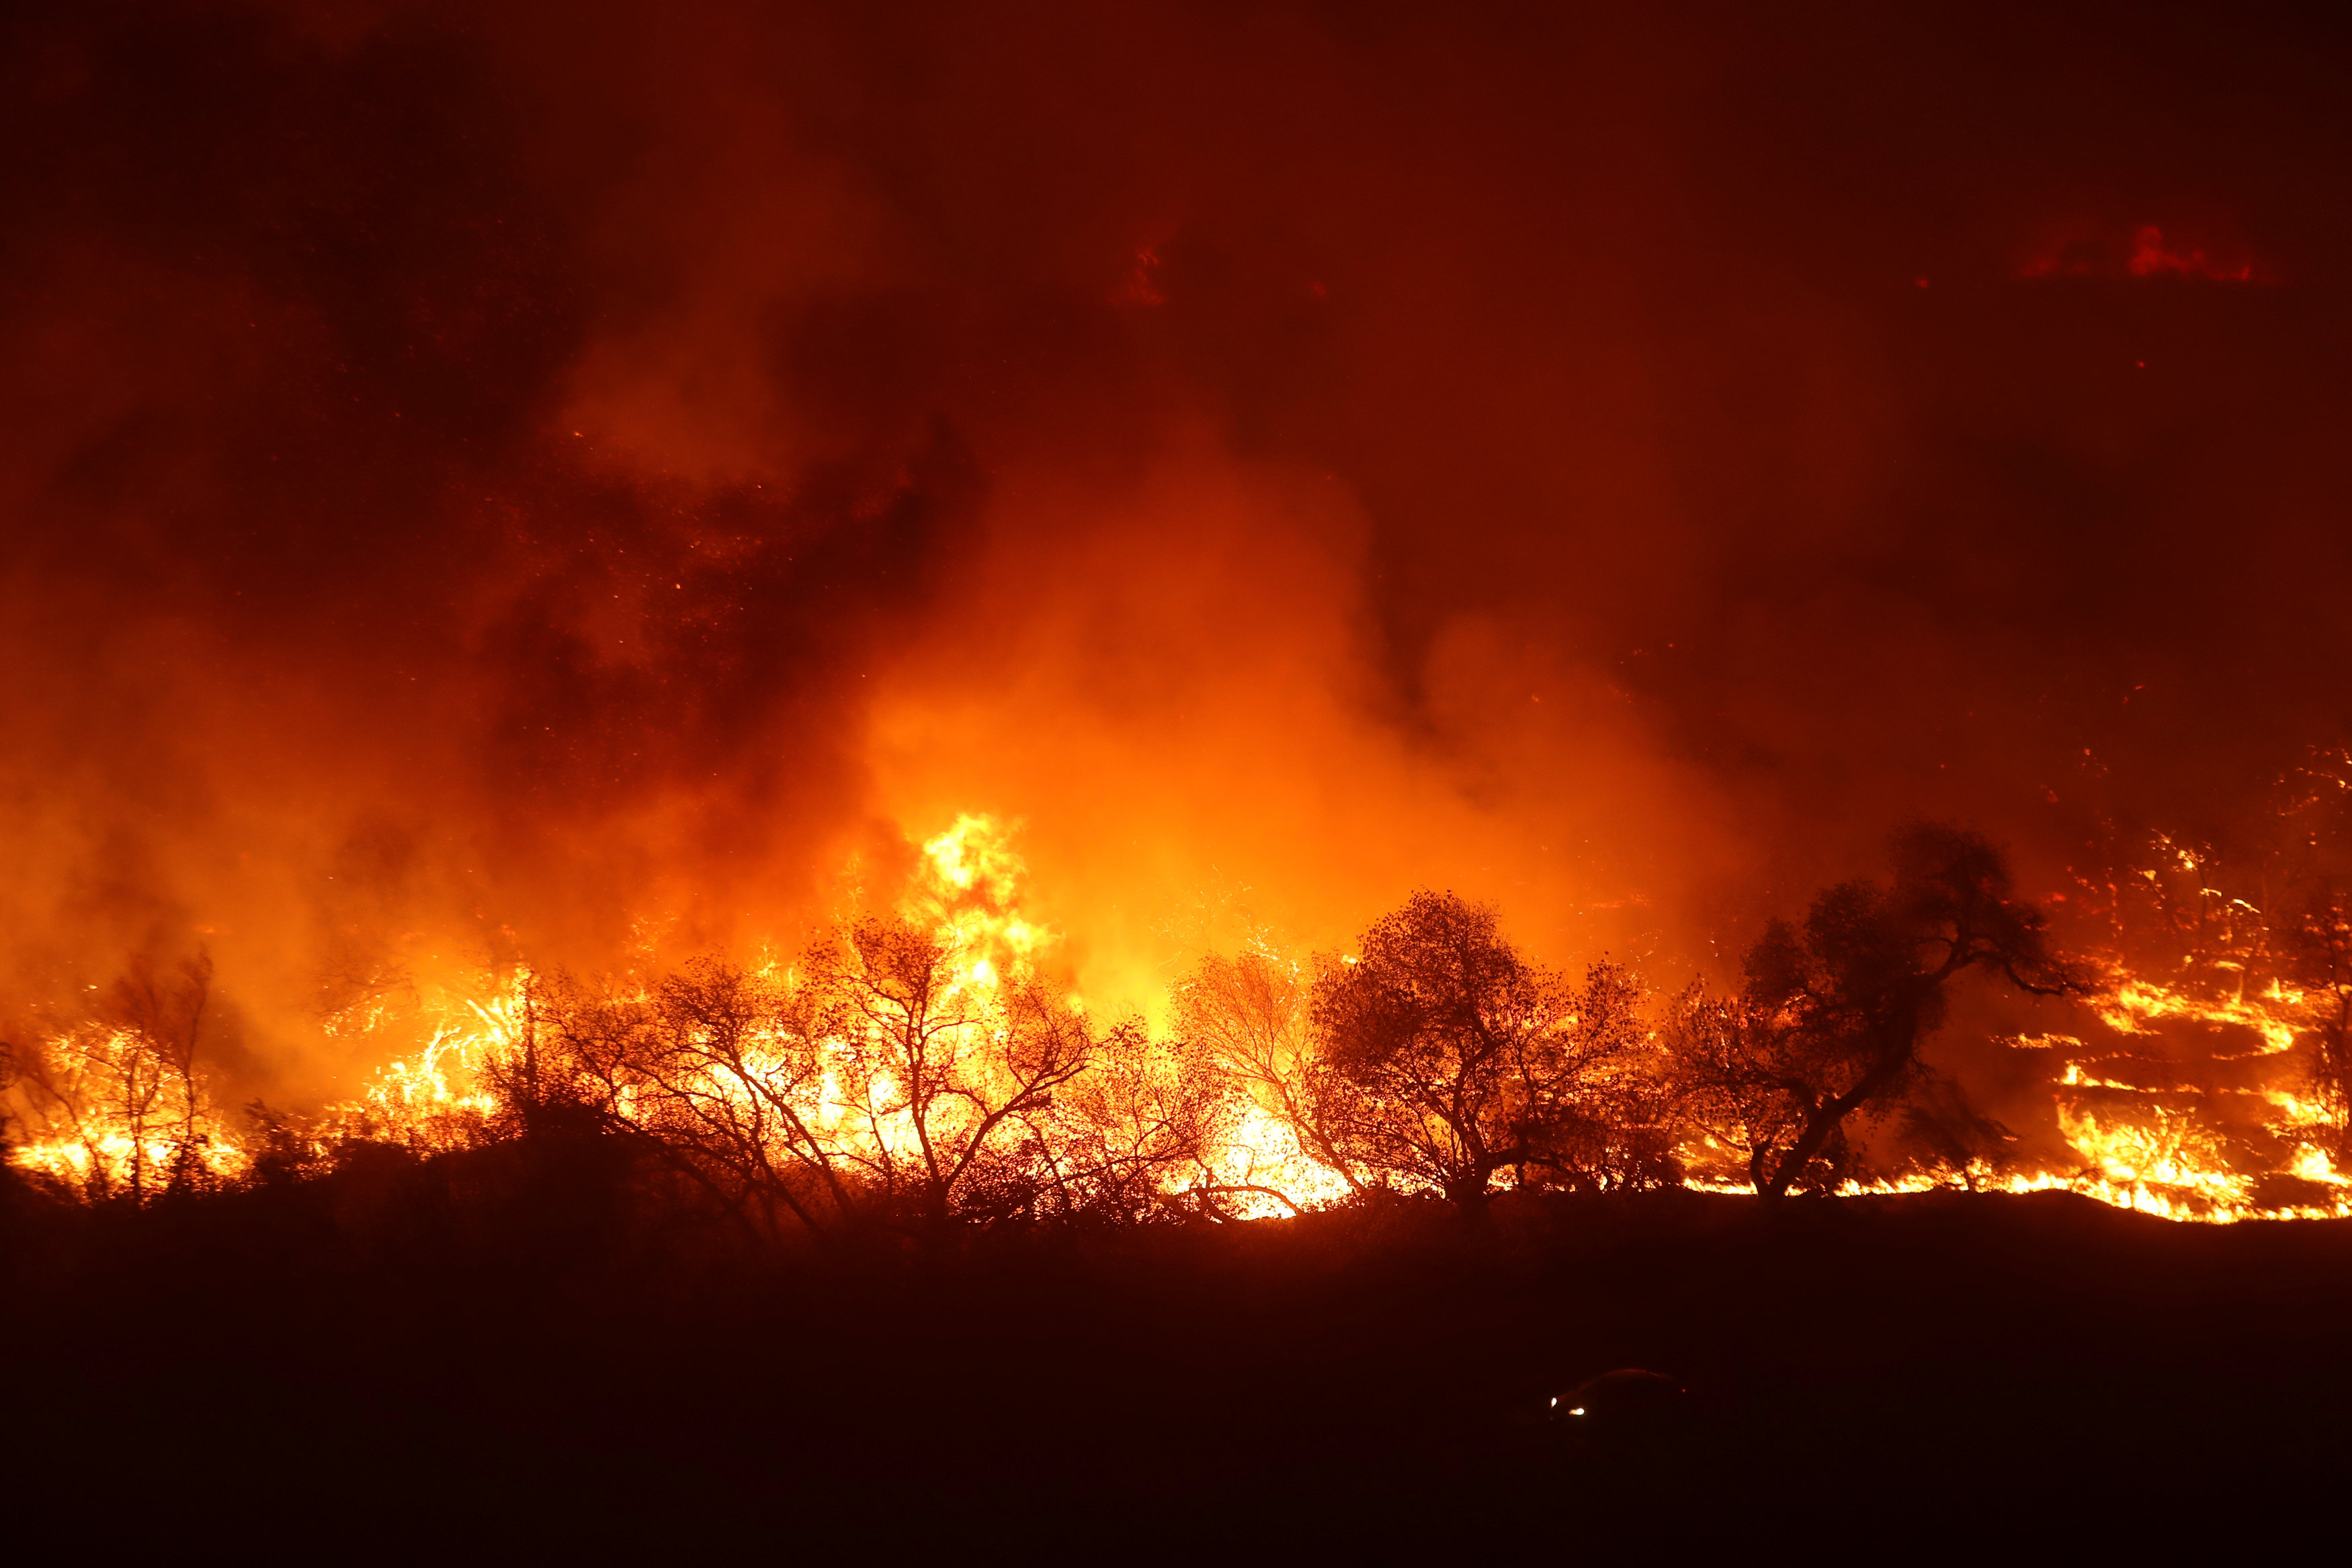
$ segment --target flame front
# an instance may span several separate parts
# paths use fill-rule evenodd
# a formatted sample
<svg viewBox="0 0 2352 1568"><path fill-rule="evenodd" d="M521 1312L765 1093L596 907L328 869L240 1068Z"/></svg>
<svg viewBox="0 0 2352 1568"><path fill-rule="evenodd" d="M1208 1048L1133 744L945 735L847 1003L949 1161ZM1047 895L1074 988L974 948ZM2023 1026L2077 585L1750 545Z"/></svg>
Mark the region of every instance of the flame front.
<svg viewBox="0 0 2352 1568"><path fill-rule="evenodd" d="M598 1087L607 1116L649 1137L667 1133L727 1143L748 1166L806 1168L812 1205L826 1174L921 1187L973 1169L1027 1152L1051 1165L1082 1140L1098 1172L1147 1171L1157 1199L1238 1218L1298 1212L1362 1191L1359 1179L1304 1133L1291 1096L1308 1062L1306 961L1262 942L1240 961L1267 998L1246 1042L1150 1038L1137 1019L1101 1023L1074 989L1051 982L1059 938L1021 908L1028 868L1013 844L1017 825L967 812L926 841L889 924L870 924L795 966L768 953L747 969L705 968L698 978L628 974L595 988L520 967L486 977L474 995L429 990L404 999L374 998L326 1019L324 1033L350 1044L412 1040L370 1076L358 1094L299 1123L235 1134L192 1065L133 1030L89 1028L58 1035L17 1096L36 1134L16 1148L17 1162L54 1185L97 1197L239 1179L273 1156L319 1160L352 1143L389 1144L425 1155L469 1147L555 1092L535 1080L562 1047L593 1065L598 1039L667 1030L675 1035L656 1071L615 1066ZM2242 962L2204 962L2204 986L2158 983L2110 958L2085 1009L2093 1028L2011 1040L2052 1059L2053 1119L2073 1160L1958 1172L1974 1188L2018 1193L2063 1189L2168 1218L2352 1216L2352 1185L2326 1146L2324 1109L2298 1076L2320 998L2276 979L2248 993ZM1738 1191L1730 1151L1694 1134L1675 1150L1694 1186ZM824 1001L810 964L856 967L862 1007ZM1942 1169L1843 1184L1850 1194L1925 1191L1955 1179ZM2185 1034L2222 1042L2197 1063L2146 1051Z"/></svg>

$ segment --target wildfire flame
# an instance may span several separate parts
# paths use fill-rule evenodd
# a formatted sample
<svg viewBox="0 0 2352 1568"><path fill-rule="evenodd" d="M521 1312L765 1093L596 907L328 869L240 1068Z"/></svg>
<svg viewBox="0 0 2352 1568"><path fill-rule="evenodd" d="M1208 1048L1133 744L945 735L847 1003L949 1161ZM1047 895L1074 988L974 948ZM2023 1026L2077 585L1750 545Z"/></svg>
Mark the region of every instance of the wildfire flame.
<svg viewBox="0 0 2352 1568"><path fill-rule="evenodd" d="M2352 1215L2352 1181L2310 1135L2322 1110L2286 1073L2310 1022L2311 998L2280 981L2250 994L2161 984L2110 960L2087 1009L2107 1038L2044 1033L2009 1042L2056 1055L2054 1123L2076 1163L2061 1168L1968 1172L1977 1189L2019 1193L2064 1189L2137 1211L2196 1221ZM322 1031L341 1040L416 1040L373 1072L356 1096L329 1105L304 1124L307 1152L321 1159L338 1144L375 1141L425 1153L466 1147L500 1115L499 1074L511 1074L537 1045L539 976L519 967L486 977L477 994L370 998L327 1018ZM226 1182L247 1174L260 1154L255 1139L233 1133L192 1069L177 1074L134 1032L86 1027L51 1040L39 1134L16 1146L16 1162L56 1185L91 1195L159 1189L167 1179ZM998 1030L1008 991L1051 964L1059 936L1022 911L1027 868L1013 841L1019 825L969 812L927 841L896 911L950 956L941 1051L971 1052ZM1244 1217L1295 1212L1347 1197L1351 1181L1308 1147L1265 1083L1242 1094L1187 1179L1227 1194L1227 1211ZM816 1071L798 1082L789 1108L812 1139L906 1161L923 1153L906 1084L876 1066L854 1020L816 1043ZM2136 1045L2187 1027L2252 1043L2211 1060L2252 1064L2244 1084L2197 1083L2183 1071L2120 1066ZM784 1080L797 1043L770 1021L736 1041L745 1075L712 1077L697 1087L725 1113L757 1120L748 1083ZM2271 1173L2294 1188L2283 1201L2236 1150L2212 1108L2226 1102L2249 1111L2283 1150ZM1735 1191L1727 1152L1699 1138L1681 1151L1698 1187ZM1848 1195L1917 1192L1948 1184L1946 1175L1845 1182ZM750 970L751 983L781 997L802 978L772 953ZM1161 1051L1130 1062L1129 1085L1147 1094L1178 1071ZM1305 983L1301 960L1267 946L1254 956L1292 987ZM625 1004L648 1002L651 984L639 978L614 993ZM641 1085L616 1091L625 1113L643 1101ZM1061 1005L1082 1017L1084 999L1066 993Z"/></svg>

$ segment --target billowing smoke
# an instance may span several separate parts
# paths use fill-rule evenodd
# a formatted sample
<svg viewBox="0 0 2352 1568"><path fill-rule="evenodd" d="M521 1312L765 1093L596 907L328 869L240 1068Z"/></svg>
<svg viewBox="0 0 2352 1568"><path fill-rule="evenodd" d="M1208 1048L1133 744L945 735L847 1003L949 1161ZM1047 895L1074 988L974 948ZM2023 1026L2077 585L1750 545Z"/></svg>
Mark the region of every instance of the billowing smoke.
<svg viewBox="0 0 2352 1568"><path fill-rule="evenodd" d="M1867 869L1887 827L1917 812L1966 817L2012 843L2029 892L2055 887L2095 832L2162 823L2221 835L2303 747L2343 735L2347 181L2337 38L2239 13L2169 21L2133 8L1690 7L1639 19L1548 6L73 5L21 8L7 26L0 588L0 904L11 1019L67 1008L135 955L212 950L252 1084L307 1092L342 1070L315 1020L377 988L516 956L594 966L629 950L793 941L854 883L966 810L1023 820L1036 913L1061 930L1090 993L1141 1004L1184 955L1255 926L1328 946L1420 883L1498 899L1515 933L1561 962L1612 949L1667 981L1710 970L1822 879Z"/></svg>

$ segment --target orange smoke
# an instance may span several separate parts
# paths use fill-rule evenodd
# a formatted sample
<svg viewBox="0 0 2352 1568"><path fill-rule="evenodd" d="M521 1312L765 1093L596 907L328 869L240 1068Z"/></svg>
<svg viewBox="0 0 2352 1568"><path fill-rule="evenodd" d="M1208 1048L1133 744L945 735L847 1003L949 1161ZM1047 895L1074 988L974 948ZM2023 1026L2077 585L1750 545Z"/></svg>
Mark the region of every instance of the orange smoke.
<svg viewBox="0 0 2352 1568"><path fill-rule="evenodd" d="M0 385L14 437L0 455L0 1030L64 1037L130 960L212 954L216 1095L346 1102L408 1042L352 1024L521 966L596 972L800 942L844 907L886 899L967 812L1024 823L1030 904L1090 1006L1154 1009L1186 961L1251 939L1331 948L1418 884L1496 900L1517 939L1562 965L1611 952L1665 984L1728 970L1762 916L1865 864L1888 822L1919 812L1973 820L2011 843L2028 885L2057 886L2096 816L2242 810L2215 758L2255 777L2336 719L2341 423L2331 81L2242 93L2167 34L1955 40L1940 20L1592 16L1506 5L1454 15L1193 5L937 7L906 26L845 5L465 8L417 4L34 6L11 34ZM1997 288L2034 213L2242 213L2242 223L2097 229L2101 276L2294 280L2274 290ZM2113 100L2002 62L2095 62ZM2141 360L2198 374L2103 380Z"/></svg>

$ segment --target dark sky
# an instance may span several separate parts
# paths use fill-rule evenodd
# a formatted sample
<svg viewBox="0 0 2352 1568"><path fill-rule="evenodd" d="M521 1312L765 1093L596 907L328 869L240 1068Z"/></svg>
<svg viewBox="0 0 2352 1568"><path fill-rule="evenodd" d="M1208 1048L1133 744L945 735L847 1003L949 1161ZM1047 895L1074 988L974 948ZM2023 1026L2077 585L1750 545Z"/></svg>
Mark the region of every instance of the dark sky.
<svg viewBox="0 0 2352 1568"><path fill-rule="evenodd" d="M2228 837L2303 747L2345 742L2352 178L2342 27L2265 7L1133 5L16 6L0 65L0 387L12 438L0 450L0 883L9 973L28 1007L103 979L131 952L209 943L265 1056L355 978L528 952L595 962L650 932L679 947L790 933L855 854L871 873L965 809L1024 819L1036 899L1097 988L1137 995L1175 952L1248 917L1328 944L1424 882L1499 899L1515 928L1563 961L1606 944L1666 970L1702 965L1918 811L1963 817L2012 843L2030 887L2054 886L2103 819Z"/></svg>

